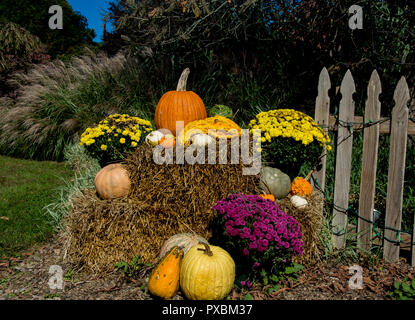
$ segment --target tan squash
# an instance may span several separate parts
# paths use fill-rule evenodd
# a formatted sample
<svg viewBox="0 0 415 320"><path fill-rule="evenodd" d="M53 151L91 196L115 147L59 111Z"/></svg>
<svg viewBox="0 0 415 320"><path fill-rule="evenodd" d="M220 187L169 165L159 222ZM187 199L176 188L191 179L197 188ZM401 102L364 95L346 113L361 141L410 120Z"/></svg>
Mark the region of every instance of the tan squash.
<svg viewBox="0 0 415 320"><path fill-rule="evenodd" d="M164 243L160 251L159 258L159 259L165 256L173 247L178 246L183 250L185 255L190 249L192 247L200 243L201 242L208 244L207 240L201 236L194 233L179 233L167 239Z"/></svg>
<svg viewBox="0 0 415 320"><path fill-rule="evenodd" d="M105 166L99 171L96 176L94 180L95 187L98 194L101 198L106 199L110 199L119 198L128 195L131 186L131 182L127 171L122 164L116 163Z"/></svg>
<svg viewBox="0 0 415 320"><path fill-rule="evenodd" d="M177 246L172 248L153 270L149 279L148 286L149 292L154 295L166 299L170 299L175 296L179 288L179 284L180 270L183 257L184 253L182 249Z"/></svg>

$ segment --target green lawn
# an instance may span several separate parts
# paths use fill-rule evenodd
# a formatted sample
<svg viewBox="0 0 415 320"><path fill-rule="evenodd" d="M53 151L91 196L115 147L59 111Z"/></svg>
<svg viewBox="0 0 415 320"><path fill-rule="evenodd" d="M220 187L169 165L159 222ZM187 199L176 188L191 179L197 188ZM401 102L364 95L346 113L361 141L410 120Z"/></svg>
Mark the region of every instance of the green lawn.
<svg viewBox="0 0 415 320"><path fill-rule="evenodd" d="M64 183L62 178L70 179L72 174L71 170L61 163L46 161L35 161L18 159L2 156L0 156L0 257L5 256L14 256L31 245L35 243L43 241L53 234L54 230L50 217L46 215L42 209L46 205L55 200L57 196L57 188Z"/></svg>

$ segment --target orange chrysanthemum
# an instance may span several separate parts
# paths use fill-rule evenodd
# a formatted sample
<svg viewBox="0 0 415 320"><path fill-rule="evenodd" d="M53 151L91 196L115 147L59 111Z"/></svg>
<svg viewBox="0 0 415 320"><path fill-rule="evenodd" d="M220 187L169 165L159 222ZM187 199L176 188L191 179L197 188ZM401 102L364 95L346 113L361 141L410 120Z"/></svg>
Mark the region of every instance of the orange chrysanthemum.
<svg viewBox="0 0 415 320"><path fill-rule="evenodd" d="M310 183L305 179L301 177L296 177L292 183L291 186L291 192L293 195L306 196L311 195L312 191L312 187Z"/></svg>

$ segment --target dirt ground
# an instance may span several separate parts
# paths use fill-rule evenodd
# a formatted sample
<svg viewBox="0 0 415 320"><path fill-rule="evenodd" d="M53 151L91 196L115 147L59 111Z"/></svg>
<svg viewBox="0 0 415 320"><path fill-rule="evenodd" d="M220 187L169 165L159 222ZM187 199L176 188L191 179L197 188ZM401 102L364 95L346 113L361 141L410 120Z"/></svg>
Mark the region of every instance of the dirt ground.
<svg viewBox="0 0 415 320"><path fill-rule="evenodd" d="M148 300L153 298L145 291L148 272L144 272L140 278L131 280L124 277L121 271L117 270L107 274L95 275L88 274L80 270L76 271L67 263L63 262L63 239L58 236L43 245L38 245L23 253L21 258L0 257L0 300L43 300L47 299L64 300ZM396 264L378 263L374 266L369 262L363 259L359 264L363 269L363 289L357 289L353 290L349 288L349 280L352 275L349 272L349 265L340 265L333 263L321 263L307 268L302 271L297 281L284 283L286 287L272 294L268 294L266 288L254 287L248 291L254 299L265 300L375 300L388 299L387 294L391 289L394 280L400 280L408 276L411 280L415 275L415 268L411 267L403 260ZM55 274L49 272L51 266L61 266L64 280L61 288L51 289L49 283ZM247 292L234 289L228 297L237 300L244 298ZM180 293L173 299L178 300L183 299Z"/></svg>

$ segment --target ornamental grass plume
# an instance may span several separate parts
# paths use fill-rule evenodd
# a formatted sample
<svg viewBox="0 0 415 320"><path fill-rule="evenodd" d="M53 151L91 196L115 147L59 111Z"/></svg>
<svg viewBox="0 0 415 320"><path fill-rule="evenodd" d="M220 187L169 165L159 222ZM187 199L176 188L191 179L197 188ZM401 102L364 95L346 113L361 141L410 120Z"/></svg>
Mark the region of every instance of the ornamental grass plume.
<svg viewBox="0 0 415 320"><path fill-rule="evenodd" d="M219 213L215 223L219 225L213 230L221 230L217 236L219 242L232 254L233 258L242 265L248 266L252 270L256 270L260 267L265 270L270 270L281 266L291 261L292 257L302 255L304 244L302 240L302 235L298 222L292 217L283 212L275 202L256 195L233 194L228 197L219 201L212 209Z"/></svg>
<svg viewBox="0 0 415 320"><path fill-rule="evenodd" d="M114 113L129 113L144 117L137 95L141 96L140 92L136 90L135 94L130 94L131 86L140 87L137 82L136 67L137 63L120 53L112 57L87 51L83 57L74 57L71 61L65 62L58 60L42 65L33 66L27 73L18 73L13 75L10 80L10 84L17 87L17 99L0 98L0 107L3 111L3 115L0 119L0 153L9 155L42 160L59 160L63 158L63 152L65 145L78 139L80 134L87 127Z"/></svg>

